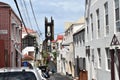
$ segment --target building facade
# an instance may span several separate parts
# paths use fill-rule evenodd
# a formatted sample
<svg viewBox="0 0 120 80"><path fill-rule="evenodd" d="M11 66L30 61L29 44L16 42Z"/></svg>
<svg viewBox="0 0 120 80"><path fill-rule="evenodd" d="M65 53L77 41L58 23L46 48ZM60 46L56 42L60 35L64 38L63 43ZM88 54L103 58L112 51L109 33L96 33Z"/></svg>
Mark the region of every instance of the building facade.
<svg viewBox="0 0 120 80"><path fill-rule="evenodd" d="M86 55L85 51L86 53L85 48L85 25L84 24L80 24L81 26L81 27L77 32L73 34L73 38L74 48L75 62L75 78L80 78L80 80L82 79L87 80L84 78L87 78L88 73L87 75L86 64ZM79 74L84 74L84 76L82 75Z"/></svg>
<svg viewBox="0 0 120 80"><path fill-rule="evenodd" d="M111 46L111 41L113 40L113 36L115 35L120 36L119 34L120 30L120 13L119 15L120 9L120 0L86 0L85 9L85 20L86 18L85 27L85 37L86 55L87 65L88 76L88 80L118 80L120 79L119 72L119 68L118 68L116 60L114 62L114 58L113 55L116 55L118 51L116 51L116 49ZM119 44L114 45L118 47L115 47L119 49ZM113 41L113 43L116 43L116 41ZM112 48L113 52L111 50Z"/></svg>
<svg viewBox="0 0 120 80"><path fill-rule="evenodd" d="M0 51L0 56L1 54L0 63L0 67L20 67L21 65L21 45L22 29L21 31L22 27L22 24L20 20L16 14L14 12L8 4L0 2L0 48L1 46Z"/></svg>
<svg viewBox="0 0 120 80"><path fill-rule="evenodd" d="M33 66L38 66L42 64L41 61L42 57L40 51L41 53L42 48L41 47L42 43L39 36L37 32L31 29L27 28L25 29L24 27L22 30L22 54L23 58L22 56L22 62L28 62Z"/></svg>
<svg viewBox="0 0 120 80"><path fill-rule="evenodd" d="M62 47L63 35L58 35L57 38L56 42L57 50L57 72L60 73L66 74L65 70L65 66L63 60L64 59L63 56L64 53L62 51Z"/></svg>
<svg viewBox="0 0 120 80"><path fill-rule="evenodd" d="M70 22L69 24L69 22L65 24L65 33L64 38L62 44L64 46L63 49L65 54L64 55L65 61L64 59L65 65L66 74L70 75L70 76L74 77L75 75L74 76L75 72L74 73L75 69L75 62L74 58L75 56L74 51L73 36L74 33L81 28L81 24L84 24L84 18L81 18L81 19L73 23Z"/></svg>

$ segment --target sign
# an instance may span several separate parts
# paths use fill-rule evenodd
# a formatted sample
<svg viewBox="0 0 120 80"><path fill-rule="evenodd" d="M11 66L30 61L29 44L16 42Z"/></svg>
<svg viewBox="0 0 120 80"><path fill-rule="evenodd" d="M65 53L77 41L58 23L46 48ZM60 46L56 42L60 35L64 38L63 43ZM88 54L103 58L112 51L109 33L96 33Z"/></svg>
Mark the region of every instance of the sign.
<svg viewBox="0 0 120 80"><path fill-rule="evenodd" d="M0 34L8 34L8 31L6 30L0 30Z"/></svg>

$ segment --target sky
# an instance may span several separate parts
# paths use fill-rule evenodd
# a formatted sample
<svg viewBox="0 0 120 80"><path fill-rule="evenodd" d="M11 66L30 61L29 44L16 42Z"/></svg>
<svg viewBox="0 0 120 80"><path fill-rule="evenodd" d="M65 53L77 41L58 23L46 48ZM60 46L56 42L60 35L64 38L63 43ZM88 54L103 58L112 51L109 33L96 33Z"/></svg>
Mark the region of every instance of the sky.
<svg viewBox="0 0 120 80"><path fill-rule="evenodd" d="M45 30L44 27L45 29L44 23L45 25L45 17L49 18L48 19L49 22L51 17L51 15L54 21L54 31L55 35L57 35L63 33L65 31L64 26L65 22L74 22L78 20L79 19L84 16L84 12L85 6L84 7L85 1L83 0L31 0L33 6L35 17L36 17L37 24L36 25L35 20L33 15L32 12L30 5L30 0L17 0L18 4L19 7L23 18L26 26L35 30L38 30L37 25L38 24L39 29L42 34L42 36L46 35L44 34ZM4 2L10 5L17 15L19 16L18 11L14 2L14 0L0 0L0 2ZM25 2L27 9L28 13L26 16L26 9L23 2ZM30 22L32 23L29 23L29 19L30 19ZM27 17L28 14L29 18Z"/></svg>

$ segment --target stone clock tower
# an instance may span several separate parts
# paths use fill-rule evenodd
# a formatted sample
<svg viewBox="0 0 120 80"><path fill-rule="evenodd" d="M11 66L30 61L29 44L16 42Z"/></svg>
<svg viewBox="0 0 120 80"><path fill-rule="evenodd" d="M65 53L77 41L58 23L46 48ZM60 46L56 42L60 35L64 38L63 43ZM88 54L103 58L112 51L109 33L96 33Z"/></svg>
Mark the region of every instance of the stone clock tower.
<svg viewBox="0 0 120 80"><path fill-rule="evenodd" d="M51 20L50 23L46 17L45 18L45 36L44 45L44 49L46 49L46 51L51 52L51 41L54 40L54 21L51 16Z"/></svg>
<svg viewBox="0 0 120 80"><path fill-rule="evenodd" d="M54 40L54 21L51 16L51 22L48 22L48 20L45 16L45 37L46 39L51 41Z"/></svg>

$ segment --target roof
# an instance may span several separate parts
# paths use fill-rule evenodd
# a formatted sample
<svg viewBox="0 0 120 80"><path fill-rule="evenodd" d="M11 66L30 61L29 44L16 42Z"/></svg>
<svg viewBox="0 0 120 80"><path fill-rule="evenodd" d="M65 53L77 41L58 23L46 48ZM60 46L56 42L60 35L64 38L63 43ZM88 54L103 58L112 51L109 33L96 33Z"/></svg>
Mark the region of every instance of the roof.
<svg viewBox="0 0 120 80"><path fill-rule="evenodd" d="M110 46L120 45L120 34L114 34L114 35L110 44Z"/></svg>
<svg viewBox="0 0 120 80"><path fill-rule="evenodd" d="M26 28L29 34L30 33L36 33L33 29L27 28ZM22 33L27 33L24 27L22 29Z"/></svg>
<svg viewBox="0 0 120 80"><path fill-rule="evenodd" d="M72 22L65 22L65 31L74 23Z"/></svg>
<svg viewBox="0 0 120 80"><path fill-rule="evenodd" d="M53 43L54 43L57 41L55 40L50 41Z"/></svg>
<svg viewBox="0 0 120 80"><path fill-rule="evenodd" d="M24 56L22 60L34 60L34 57L32 56L26 55L28 54L24 54Z"/></svg>
<svg viewBox="0 0 120 80"><path fill-rule="evenodd" d="M21 23L22 25L22 23L19 17L18 16L14 11L10 5L6 3L2 2L0 2L0 7L3 8L10 8L13 13L16 17Z"/></svg>
<svg viewBox="0 0 120 80"><path fill-rule="evenodd" d="M63 35L58 35L57 38L57 40L63 40Z"/></svg>
<svg viewBox="0 0 120 80"><path fill-rule="evenodd" d="M10 7L10 5L6 3L2 2L0 2L0 7Z"/></svg>
<svg viewBox="0 0 120 80"><path fill-rule="evenodd" d="M84 17L83 17L79 19L75 22L78 23L85 23L85 21Z"/></svg>
<svg viewBox="0 0 120 80"><path fill-rule="evenodd" d="M81 18L75 22L65 22L65 31L69 29L72 25L83 24L85 23L85 20L83 16L82 18Z"/></svg>
<svg viewBox="0 0 120 80"><path fill-rule="evenodd" d="M81 28L76 31L73 35L75 35L83 30L85 30L85 26L83 26L85 25L81 26Z"/></svg>

